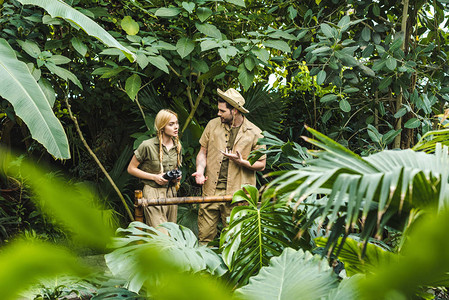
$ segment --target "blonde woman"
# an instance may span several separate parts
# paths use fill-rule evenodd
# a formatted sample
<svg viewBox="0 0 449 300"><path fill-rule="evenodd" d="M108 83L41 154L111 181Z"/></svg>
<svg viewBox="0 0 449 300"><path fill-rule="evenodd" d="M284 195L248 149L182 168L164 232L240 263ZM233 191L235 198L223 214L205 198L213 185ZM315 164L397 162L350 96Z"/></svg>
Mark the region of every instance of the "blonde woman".
<svg viewBox="0 0 449 300"><path fill-rule="evenodd" d="M177 188L181 177L176 178L176 185L163 177L164 173L179 168L181 164L181 145L178 138L178 131L179 127L177 114L172 111L167 109L162 109L156 116L154 125L158 136L144 141L135 151L127 169L128 173L141 179L144 183L143 194L144 198L149 199L175 197ZM146 224L155 228L159 225L166 222L176 222L177 218L177 205L167 205L165 206L159 206L145 207L144 211ZM166 232L163 228L161 231Z"/></svg>

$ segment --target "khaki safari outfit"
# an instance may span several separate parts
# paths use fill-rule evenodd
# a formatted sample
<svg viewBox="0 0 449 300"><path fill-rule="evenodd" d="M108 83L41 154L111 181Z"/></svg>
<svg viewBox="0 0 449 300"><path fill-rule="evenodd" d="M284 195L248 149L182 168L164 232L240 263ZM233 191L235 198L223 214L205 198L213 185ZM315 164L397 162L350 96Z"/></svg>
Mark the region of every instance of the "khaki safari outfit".
<svg viewBox="0 0 449 300"><path fill-rule="evenodd" d="M220 152L229 149L234 153L237 151L241 153L243 159L247 159L251 151L261 148L266 148L262 145L257 145L258 139L262 137L261 130L245 117L240 127L232 127L228 124L221 123L220 116L209 121L199 141L201 146L207 149L205 175L207 179L203 185L203 196L215 196L231 195L235 192L240 189L243 184L247 184L256 185L256 180L255 171L239 165L226 157ZM229 202L223 203L208 203L200 205L198 216L199 242L206 243L212 241L215 237L217 233L217 225L220 219L223 225L227 226L227 218L230 214L232 208ZM249 112L241 106L243 105L238 106L231 103L234 107L243 112Z"/></svg>
<svg viewBox="0 0 449 300"><path fill-rule="evenodd" d="M163 159L162 163L163 167L162 173L160 169L159 150L159 139L156 137L143 141L134 153L140 164L139 168L146 172L156 174L164 173L178 167L177 160L176 142L174 142L174 146L169 150L163 144ZM144 208L145 220L146 224L155 228L159 225L166 222L176 222L177 218L177 205L166 205L164 206L150 206ZM147 199L175 197L176 195L176 189L174 184L162 186L156 183L155 181L142 179L144 184L143 193L143 197Z"/></svg>

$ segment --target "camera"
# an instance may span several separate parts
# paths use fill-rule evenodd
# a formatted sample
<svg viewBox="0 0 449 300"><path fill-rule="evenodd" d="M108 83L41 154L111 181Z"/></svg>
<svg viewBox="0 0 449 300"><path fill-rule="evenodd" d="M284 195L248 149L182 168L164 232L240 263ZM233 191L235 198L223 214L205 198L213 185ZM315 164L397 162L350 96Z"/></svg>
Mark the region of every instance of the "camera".
<svg viewBox="0 0 449 300"><path fill-rule="evenodd" d="M176 180L177 179L182 176L182 171L177 169L173 169L165 173L162 177L167 180L172 181Z"/></svg>

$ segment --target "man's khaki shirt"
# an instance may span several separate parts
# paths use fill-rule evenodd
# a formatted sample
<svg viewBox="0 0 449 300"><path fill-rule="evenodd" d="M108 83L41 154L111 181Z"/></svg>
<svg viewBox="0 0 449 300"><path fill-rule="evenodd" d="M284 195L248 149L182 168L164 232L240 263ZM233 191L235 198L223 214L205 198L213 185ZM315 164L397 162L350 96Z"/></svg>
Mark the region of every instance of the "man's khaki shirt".
<svg viewBox="0 0 449 300"><path fill-rule="evenodd" d="M223 124L219 117L209 121L200 139L200 143L202 147L206 148L207 152L206 159L206 167L205 174L208 178L204 184L203 191L203 196L211 196L215 194L216 187L222 162L224 156L220 151L225 151L230 134L230 129L229 125ZM232 149L234 154L238 150L241 154L243 159L247 160L251 151L266 147L263 145L257 145L258 139L262 137L261 130L245 118L236 137ZM231 195L236 191L240 189L243 184L247 184L256 185L255 171L246 168L237 164L231 160L229 162L227 180L226 194ZM264 155L261 159L265 159Z"/></svg>
<svg viewBox="0 0 449 300"><path fill-rule="evenodd" d="M156 174L164 173L174 169L178 167L177 162L177 158L176 143L174 140L174 145L169 151L163 144L163 160L162 162L163 168L162 172L160 169L159 150L160 143L158 137L154 137L147 140L143 141L135 151L134 153L136 157L140 164L139 168L144 171L149 173ZM152 187L162 187L158 184L155 181L151 180L142 179L142 182Z"/></svg>

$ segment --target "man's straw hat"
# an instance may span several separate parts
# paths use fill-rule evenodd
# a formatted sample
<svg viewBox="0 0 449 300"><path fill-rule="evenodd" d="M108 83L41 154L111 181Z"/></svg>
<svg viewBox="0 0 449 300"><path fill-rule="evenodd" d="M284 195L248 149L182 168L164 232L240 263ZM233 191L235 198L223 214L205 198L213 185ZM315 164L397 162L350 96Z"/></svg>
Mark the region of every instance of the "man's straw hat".
<svg viewBox="0 0 449 300"><path fill-rule="evenodd" d="M243 113L249 113L249 111L243 107L245 103L245 99L243 97L238 91L233 88L228 89L225 93L221 90L217 88L217 91L218 95L231 105L238 110Z"/></svg>

